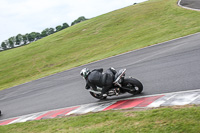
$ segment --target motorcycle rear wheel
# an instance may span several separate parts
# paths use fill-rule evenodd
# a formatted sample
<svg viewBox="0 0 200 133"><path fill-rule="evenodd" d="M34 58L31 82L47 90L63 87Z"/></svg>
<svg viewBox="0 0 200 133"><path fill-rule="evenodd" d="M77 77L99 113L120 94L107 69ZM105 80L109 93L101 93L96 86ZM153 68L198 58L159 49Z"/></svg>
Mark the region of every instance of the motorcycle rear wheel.
<svg viewBox="0 0 200 133"><path fill-rule="evenodd" d="M101 96L101 95L93 93L94 92L90 92L90 93L93 97L101 100L105 100L107 97L108 96L105 97Z"/></svg>
<svg viewBox="0 0 200 133"><path fill-rule="evenodd" d="M126 78L125 80L124 78L123 87L129 88L129 89L133 91L126 91L129 93L135 95L135 94L139 94L143 91L143 87L142 83L138 80L134 78Z"/></svg>

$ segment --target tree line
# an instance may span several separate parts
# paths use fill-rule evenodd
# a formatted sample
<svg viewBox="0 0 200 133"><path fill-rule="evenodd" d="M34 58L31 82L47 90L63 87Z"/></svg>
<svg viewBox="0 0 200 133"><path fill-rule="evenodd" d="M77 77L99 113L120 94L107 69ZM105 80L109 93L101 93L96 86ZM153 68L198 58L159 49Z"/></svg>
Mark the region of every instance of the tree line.
<svg viewBox="0 0 200 133"><path fill-rule="evenodd" d="M70 26L66 23L61 24L63 25L59 25L54 28L48 28L44 29L41 33L37 32L33 32L25 34L26 35L19 34L16 36L11 37L1 43L0 47L0 51L6 50L21 46L29 44L32 42L36 41L49 35L53 34L69 27ZM83 21L88 20L83 16L80 17L72 22L71 25L72 26Z"/></svg>

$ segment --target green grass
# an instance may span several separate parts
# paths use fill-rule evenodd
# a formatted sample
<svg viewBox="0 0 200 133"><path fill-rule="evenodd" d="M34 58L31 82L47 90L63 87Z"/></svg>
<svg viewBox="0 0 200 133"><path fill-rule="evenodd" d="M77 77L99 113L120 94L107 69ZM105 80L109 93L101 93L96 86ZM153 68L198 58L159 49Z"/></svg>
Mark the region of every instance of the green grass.
<svg viewBox="0 0 200 133"><path fill-rule="evenodd" d="M147 133L196 133L200 131L200 106L188 106L186 107L178 107L164 108L142 111L121 110L117 111L108 111L96 113L92 113L84 115L74 117L70 117L51 119L44 120L34 121L23 123L18 123L4 126L0 126L0 132L3 133L56 133L99 133L105 132L108 133Z"/></svg>
<svg viewBox="0 0 200 133"><path fill-rule="evenodd" d="M200 12L189 10L187 10L177 6L177 0L151 0L146 2L134 5L102 15L83 22L56 33L26 46L2 52L0 52L0 90L1 90L33 80L72 68L78 66L115 55L136 49L142 48L151 45L198 32L200 31Z"/></svg>

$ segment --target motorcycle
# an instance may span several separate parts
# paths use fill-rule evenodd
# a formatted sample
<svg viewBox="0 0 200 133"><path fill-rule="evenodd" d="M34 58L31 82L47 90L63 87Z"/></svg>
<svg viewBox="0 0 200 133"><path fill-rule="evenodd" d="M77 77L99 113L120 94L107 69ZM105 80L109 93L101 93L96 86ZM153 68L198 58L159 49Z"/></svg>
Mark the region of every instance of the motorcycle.
<svg viewBox="0 0 200 133"><path fill-rule="evenodd" d="M115 75L115 79L113 83L113 87L108 91L107 96L101 96L103 95L101 95L102 88L99 87L98 86L96 91L92 89L92 88L88 90L93 97L98 99L102 99L101 100L108 98L106 97L109 96L117 96L125 93L129 93L134 95L139 94L143 91L143 87L142 83L138 80L134 78L130 77L129 78L125 78L125 75L126 69L122 69L120 70Z"/></svg>

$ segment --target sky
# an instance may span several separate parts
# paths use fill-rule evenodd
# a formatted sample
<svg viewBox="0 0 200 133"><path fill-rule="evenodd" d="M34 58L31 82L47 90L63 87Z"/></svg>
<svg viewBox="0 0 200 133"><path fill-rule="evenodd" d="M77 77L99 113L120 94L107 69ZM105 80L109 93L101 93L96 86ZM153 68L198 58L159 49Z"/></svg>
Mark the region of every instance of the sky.
<svg viewBox="0 0 200 133"><path fill-rule="evenodd" d="M138 3L146 1L147 0L0 0L0 43L4 41L13 36L20 34L25 35L23 34L34 32L40 32L46 28L53 28L64 23L68 23L69 25L80 16L84 16L86 18L92 18L112 11Z"/></svg>

